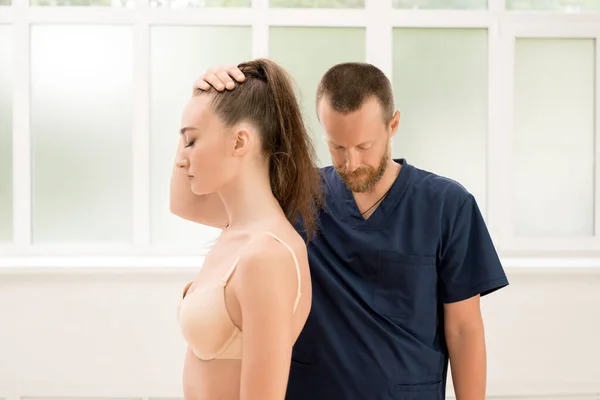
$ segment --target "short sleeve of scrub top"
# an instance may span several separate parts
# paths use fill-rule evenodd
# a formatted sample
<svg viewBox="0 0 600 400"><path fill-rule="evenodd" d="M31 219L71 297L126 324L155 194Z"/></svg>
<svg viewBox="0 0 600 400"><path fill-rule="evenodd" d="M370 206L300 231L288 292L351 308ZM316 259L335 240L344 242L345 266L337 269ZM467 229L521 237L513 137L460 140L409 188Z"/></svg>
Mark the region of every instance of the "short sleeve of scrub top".
<svg viewBox="0 0 600 400"><path fill-rule="evenodd" d="M472 195L468 195L461 206L455 219L445 233L440 250L438 271L440 291L440 301L444 303L450 303L464 300L479 294L483 296L492 292L507 284L507 279L480 210L476 201Z"/></svg>

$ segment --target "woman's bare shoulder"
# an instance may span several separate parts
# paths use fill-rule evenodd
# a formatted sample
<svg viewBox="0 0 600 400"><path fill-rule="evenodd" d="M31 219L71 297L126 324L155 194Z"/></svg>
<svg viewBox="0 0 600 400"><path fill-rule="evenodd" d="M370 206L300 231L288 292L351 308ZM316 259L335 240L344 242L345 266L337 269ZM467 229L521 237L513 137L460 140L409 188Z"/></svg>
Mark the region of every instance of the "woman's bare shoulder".
<svg viewBox="0 0 600 400"><path fill-rule="evenodd" d="M233 279L234 292L243 312L262 308L265 312L274 308L283 307L282 310L291 310L296 299L298 287L298 276L299 270L305 262L305 255L298 255L297 244L286 246L287 242L283 238L266 233L254 236L241 254ZM297 259L299 268L295 265Z"/></svg>
<svg viewBox="0 0 600 400"><path fill-rule="evenodd" d="M255 282L270 277L271 283L275 279L287 282L295 288L297 284L297 275L296 262L301 269L307 263L306 246L302 238L294 229L269 229L253 232L251 237L241 254L237 269L238 281Z"/></svg>
<svg viewBox="0 0 600 400"><path fill-rule="evenodd" d="M285 229L271 229L254 233L252 238L244 254L246 258L251 259L259 260L264 263L266 260L268 264L277 264L293 262L295 257L300 262L304 261L306 257L306 246L301 236L295 230L283 228Z"/></svg>

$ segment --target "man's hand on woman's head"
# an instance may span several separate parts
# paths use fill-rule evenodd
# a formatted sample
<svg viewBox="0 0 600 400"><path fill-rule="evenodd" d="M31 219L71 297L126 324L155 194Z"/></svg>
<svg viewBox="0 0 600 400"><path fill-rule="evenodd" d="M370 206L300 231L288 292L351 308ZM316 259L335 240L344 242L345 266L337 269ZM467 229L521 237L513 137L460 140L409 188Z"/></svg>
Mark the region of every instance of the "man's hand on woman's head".
<svg viewBox="0 0 600 400"><path fill-rule="evenodd" d="M193 92L194 93L198 90L207 90L211 87L215 88L218 91L222 91L226 89L231 90L235 88L235 81L240 82L244 81L245 77L241 70L236 66L230 65L226 65L218 67L213 67L206 70L204 74L199 77L194 83Z"/></svg>

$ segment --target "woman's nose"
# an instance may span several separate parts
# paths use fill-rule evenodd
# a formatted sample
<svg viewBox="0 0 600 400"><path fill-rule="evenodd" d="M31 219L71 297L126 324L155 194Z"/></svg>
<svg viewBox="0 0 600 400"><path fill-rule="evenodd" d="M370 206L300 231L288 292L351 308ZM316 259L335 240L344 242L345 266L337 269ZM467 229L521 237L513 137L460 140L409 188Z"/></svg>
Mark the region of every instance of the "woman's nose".
<svg viewBox="0 0 600 400"><path fill-rule="evenodd" d="M189 161L184 157L179 157L176 163L177 167L180 168L187 168L189 165Z"/></svg>

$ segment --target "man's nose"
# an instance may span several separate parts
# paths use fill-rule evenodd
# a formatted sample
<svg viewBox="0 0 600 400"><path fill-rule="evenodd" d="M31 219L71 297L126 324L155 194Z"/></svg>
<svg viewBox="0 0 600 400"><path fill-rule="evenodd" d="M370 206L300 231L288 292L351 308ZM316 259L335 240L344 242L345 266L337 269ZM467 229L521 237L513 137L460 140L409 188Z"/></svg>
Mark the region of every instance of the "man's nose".
<svg viewBox="0 0 600 400"><path fill-rule="evenodd" d="M359 168L360 162L359 158L353 151L349 151L347 156L346 165L348 172L353 172L357 170Z"/></svg>

